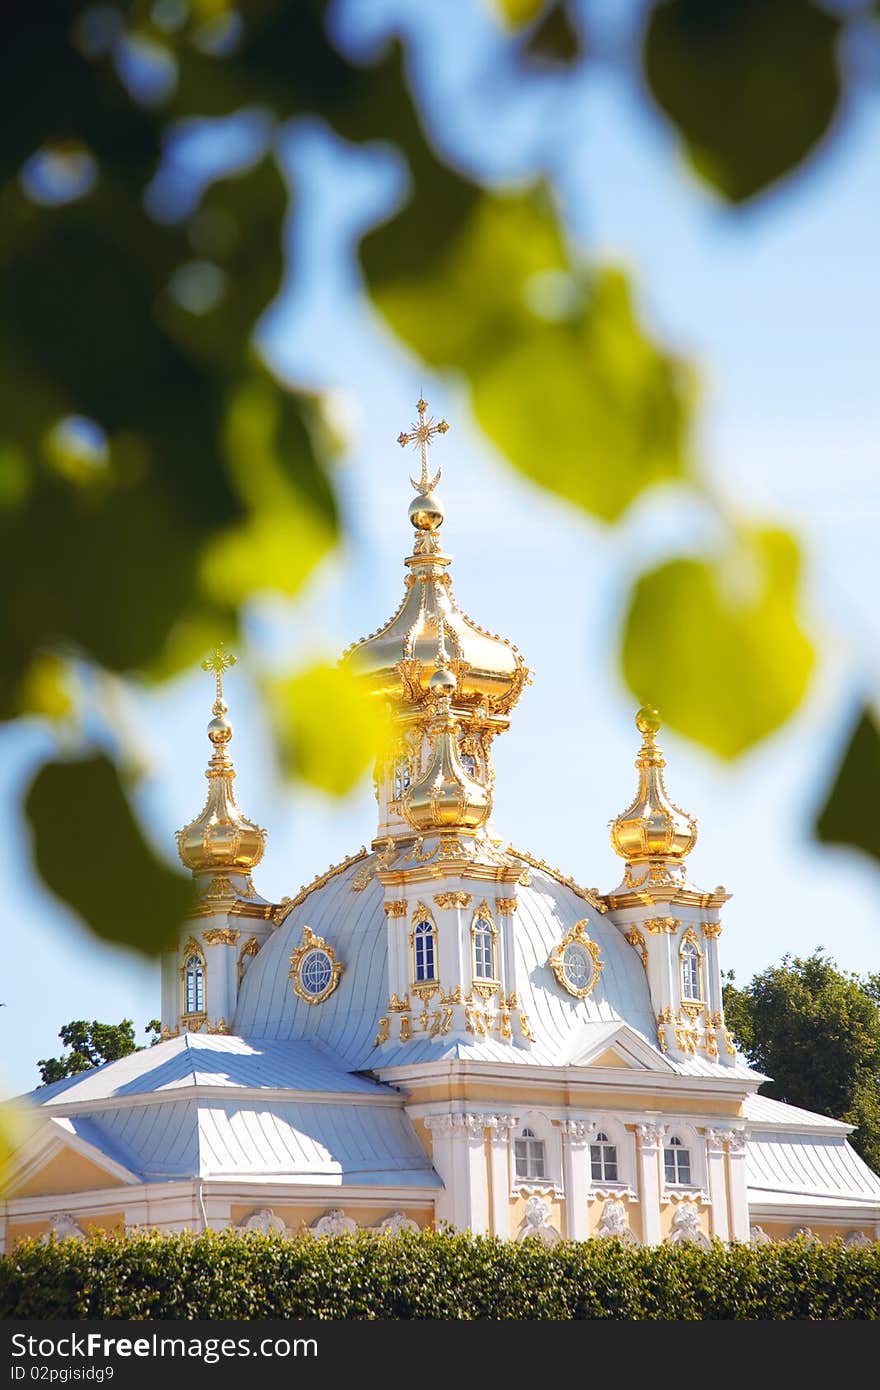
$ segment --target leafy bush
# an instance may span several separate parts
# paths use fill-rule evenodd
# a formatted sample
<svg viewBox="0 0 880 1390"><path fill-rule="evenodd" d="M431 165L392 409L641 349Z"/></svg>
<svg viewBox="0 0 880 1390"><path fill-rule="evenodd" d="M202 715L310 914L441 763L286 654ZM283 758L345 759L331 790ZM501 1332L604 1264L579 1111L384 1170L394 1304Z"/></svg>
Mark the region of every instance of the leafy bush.
<svg viewBox="0 0 880 1390"><path fill-rule="evenodd" d="M659 1320L740 1319L877 1319L880 1314L880 1243L857 1250L799 1240L755 1248L715 1243L709 1252L693 1247L629 1248L617 1241L562 1242L549 1249L532 1240L517 1244L492 1238L440 1231L385 1238L367 1232L331 1238L267 1236L240 1233L91 1235L86 1241L20 1242L0 1262L0 1318L207 1319L636 1319Z"/></svg>

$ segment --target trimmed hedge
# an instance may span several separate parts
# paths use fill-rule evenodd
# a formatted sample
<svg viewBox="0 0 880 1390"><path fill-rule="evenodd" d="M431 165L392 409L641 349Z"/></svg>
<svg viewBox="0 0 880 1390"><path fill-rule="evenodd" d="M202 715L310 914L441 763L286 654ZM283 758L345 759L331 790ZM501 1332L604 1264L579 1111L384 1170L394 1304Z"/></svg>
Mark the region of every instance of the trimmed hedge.
<svg viewBox="0 0 880 1390"><path fill-rule="evenodd" d="M22 1242L0 1260L0 1318L119 1319L648 1319L877 1319L880 1314L880 1242L861 1249L809 1244L803 1239L755 1248L715 1243L710 1252L687 1246L630 1248L615 1240L564 1241L549 1249L532 1239L521 1243L443 1231L380 1238L368 1232L330 1238L267 1236L234 1232L164 1235L151 1232L122 1235L96 1233L84 1241Z"/></svg>

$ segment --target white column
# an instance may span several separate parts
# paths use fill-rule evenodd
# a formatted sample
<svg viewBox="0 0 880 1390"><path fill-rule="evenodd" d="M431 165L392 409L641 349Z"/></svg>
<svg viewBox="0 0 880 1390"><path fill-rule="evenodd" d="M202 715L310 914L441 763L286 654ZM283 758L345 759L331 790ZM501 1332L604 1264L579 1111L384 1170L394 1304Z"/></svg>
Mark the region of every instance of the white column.
<svg viewBox="0 0 880 1390"><path fill-rule="evenodd" d="M561 1122L563 1141L563 1177L565 1197L566 1233L568 1238L578 1240L586 1239L588 1235L588 1192L586 1158L586 1149L589 1142L589 1127L585 1122L567 1119Z"/></svg>
<svg viewBox="0 0 880 1390"><path fill-rule="evenodd" d="M486 1116L479 1114L455 1113L425 1117L425 1126L432 1132L433 1164L444 1183L444 1197L437 1202L437 1217L448 1221L459 1229L469 1229L478 1233L486 1233L488 1229L488 1198L484 1138Z"/></svg>
<svg viewBox="0 0 880 1390"><path fill-rule="evenodd" d="M725 1128L706 1128L708 1186L711 1203L710 1217L712 1234L725 1241L729 1240L729 1229L727 1191L725 1176L725 1145L731 1131Z"/></svg>
<svg viewBox="0 0 880 1390"><path fill-rule="evenodd" d="M510 1238L510 1135L517 1123L514 1115L487 1115L486 1122L490 1132L491 1206L491 1234L501 1238Z"/></svg>
<svg viewBox="0 0 880 1390"><path fill-rule="evenodd" d="M647 1245L659 1244L661 1239L660 1216L660 1194L658 1164L658 1153L665 1127L654 1123L647 1123L636 1126L639 1143L639 1195L641 1214L643 1242Z"/></svg>
<svg viewBox="0 0 880 1390"><path fill-rule="evenodd" d="M728 1177L730 1204L730 1238L748 1244L750 1237L750 1219L749 1215L746 1170L746 1158L747 1132L743 1130L731 1130L728 1135Z"/></svg>

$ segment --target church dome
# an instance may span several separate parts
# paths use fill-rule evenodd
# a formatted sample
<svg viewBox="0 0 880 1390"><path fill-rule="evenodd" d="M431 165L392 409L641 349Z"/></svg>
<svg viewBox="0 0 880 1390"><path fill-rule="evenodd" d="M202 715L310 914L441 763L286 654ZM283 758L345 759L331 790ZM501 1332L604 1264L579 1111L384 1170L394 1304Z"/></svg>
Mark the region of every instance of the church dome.
<svg viewBox="0 0 880 1390"><path fill-rule="evenodd" d="M636 716L636 726L644 739L635 765L639 773L639 785L635 798L629 807L610 823L611 843L618 855L630 862L648 858L683 859L693 848L697 839L697 820L672 802L666 791L663 776L665 761L661 751L656 745L656 736L661 726L657 710L644 706Z"/></svg>
<svg viewBox="0 0 880 1390"><path fill-rule="evenodd" d="M449 430L446 421L435 422L427 414L427 402L418 401L419 419L411 432L398 436L400 445L413 444L421 449L422 471L420 480L411 479L417 493L409 507L409 516L416 532L413 552L405 561L407 568L404 597L397 611L381 629L349 647L344 657L363 678L371 693L395 703L409 704L424 698L436 666L437 648L445 638L452 668L458 681L456 705L466 710L483 707L488 714L507 716L528 680L528 669L515 644L478 626L456 603L449 574L450 558L442 553L438 532L446 514L435 489L441 473L430 479L426 452L433 437Z"/></svg>
<svg viewBox="0 0 880 1390"><path fill-rule="evenodd" d="M287 913L244 977L232 1031L247 1038L308 1039L332 1052L354 1071L452 1056L525 1064L563 1065L572 1060L575 1040L601 1028L626 1023L654 1046L656 1027L644 968L638 955L587 892L556 876L555 871L522 864L523 876L517 887L516 972L521 1008L528 1017L535 1041L527 1050L491 1037L458 1040L414 1036L406 1045L393 1040L376 1047L377 1022L388 1010L388 920L384 908L384 891L375 874L382 871L381 855L360 853L320 877L282 909ZM604 964L593 993L578 999L561 988L550 963L555 950L578 923L583 923ZM291 959L304 943L320 936L342 967L337 988L317 1006L298 994L290 979Z"/></svg>
<svg viewBox="0 0 880 1390"><path fill-rule="evenodd" d="M452 701L456 688L455 679L448 667L440 666L429 680L429 693L437 697L435 718L430 722L431 755L424 773L407 790L403 799L403 813L411 826L423 833L436 829L454 828L467 831L476 831L485 824L491 814L492 800L489 788L469 775L461 762L456 720L452 712Z"/></svg>
<svg viewBox="0 0 880 1390"><path fill-rule="evenodd" d="M243 814L236 801L233 786L235 771L227 750L233 734L233 727L226 717L228 711L222 697L223 671L236 662L235 658L220 647L202 666L214 672L217 684L217 693L207 731L214 750L205 773L208 783L208 794L202 813L177 833L178 852L184 865L195 873L225 871L248 873L263 858L266 832Z"/></svg>

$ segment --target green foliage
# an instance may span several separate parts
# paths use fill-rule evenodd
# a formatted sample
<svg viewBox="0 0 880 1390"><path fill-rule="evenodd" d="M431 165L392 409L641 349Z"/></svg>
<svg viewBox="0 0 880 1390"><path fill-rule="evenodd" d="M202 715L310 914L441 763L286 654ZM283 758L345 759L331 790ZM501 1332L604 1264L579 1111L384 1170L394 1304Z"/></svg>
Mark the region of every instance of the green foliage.
<svg viewBox="0 0 880 1390"><path fill-rule="evenodd" d="M551 199L537 191L505 195L483 188L432 147L405 76L402 45L393 41L371 65L349 60L331 43L323 0L267 0L239 7L240 38L219 48L206 41L224 25L224 4L191 4L174 26L147 0L116 6L75 0L67 5L16 6L0 61L8 112L0 155L0 352L5 390L0 436L0 572L5 622L0 641L0 719L34 714L66 722L86 742L82 705L95 671L162 680L195 660L220 636L234 636L244 604L265 589L294 595L338 537L330 451L312 398L282 384L261 359L254 342L286 274L282 232L299 207L277 161L282 124L305 116L352 142L381 141L399 151L411 175L407 198L359 248L367 290L396 333L428 363L465 374L481 427L519 470L597 517L613 522L651 484L684 478L699 486L690 458L691 374L648 334L622 271L582 264L571 254ZM734 202L755 193L802 161L829 123L839 97L833 47L843 22L803 0L668 1L657 6L646 27L645 72L656 99L681 131L699 174ZM726 612L708 575L685 569L642 578L626 638L626 676L644 699L669 582L676 590L675 636L698 649L714 616L734 632L725 685L690 678L687 663L660 662L673 684L656 695L680 730L729 756L777 727L801 697L812 659L796 624L793 583L749 616L768 633L743 640L744 616ZM105 757L84 756L40 771L27 799L37 867L50 887L100 935L154 952L172 935L183 908L184 887L152 854L127 806L128 789ZM573 5L558 0L495 0L504 39L525 78L542 62L591 61ZM251 163L182 189L171 168L175 143L188 122L246 111L263 113ZM276 721L286 767L330 791L347 789L334 727L306 697L322 687L304 674ZM137 84L137 48L145 42L162 58L170 81L152 93ZM79 850L87 823L103 848L100 885ZM53 796L78 812L63 827Z"/></svg>
<svg viewBox="0 0 880 1390"><path fill-rule="evenodd" d="M59 1057L39 1060L37 1064L43 1084L48 1084L116 1060L142 1049L136 1045L133 1020L125 1019L115 1025L94 1021L90 1023L83 1020L72 1021L62 1026L58 1035L68 1052ZM148 1035L152 1034L151 1045L159 1040L160 1022L154 1019L147 1024L144 1031Z"/></svg>
<svg viewBox="0 0 880 1390"><path fill-rule="evenodd" d="M775 729L799 707L815 661L812 647L796 616L799 559L794 540L779 530L740 532L733 553L716 561L681 559L668 562L638 580L625 626L622 661L628 683L642 701L657 705L668 723L725 757L735 757Z"/></svg>
<svg viewBox="0 0 880 1390"><path fill-rule="evenodd" d="M192 880L167 868L150 849L137 826L116 768L103 753L88 758L46 764L37 774L25 801L25 812L34 832L34 859L46 885L63 900L76 906L98 936L155 953L176 940L178 927L192 904L195 889ZM101 872L96 872L97 855L101 862Z"/></svg>
<svg viewBox="0 0 880 1390"><path fill-rule="evenodd" d="M726 1022L751 1063L773 1079L760 1089L771 1097L856 1125L851 1142L868 1164L880 1172L880 977L838 971L833 960L818 949L808 958L785 956L780 965L766 969L741 991L729 982L723 990Z"/></svg>
<svg viewBox="0 0 880 1390"><path fill-rule="evenodd" d="M383 710L377 703L364 698L362 685L350 667L318 663L287 679L268 683L269 706L287 770L331 795L344 795L373 766L387 744L389 730Z"/></svg>
<svg viewBox="0 0 880 1390"><path fill-rule="evenodd" d="M860 714L824 804L816 820L816 832L819 839L826 843L847 845L862 850L880 861L880 821L873 810L876 790L880 782L880 730L873 712L867 708Z"/></svg>
<svg viewBox="0 0 880 1390"><path fill-rule="evenodd" d="M802 162L826 132L838 108L842 89L835 54L841 24L838 18L807 0L663 0L652 11L645 39L644 64L652 95L682 134L694 171L735 204L754 196Z"/></svg>
<svg viewBox="0 0 880 1390"><path fill-rule="evenodd" d="M611 269L587 271L571 261L545 189L512 196L481 194L441 253L379 267L369 240L363 254L376 302L394 328L432 365L461 367L468 376L478 421L517 469L604 520L616 520L642 490L654 482L679 477L685 472L691 381L684 365L655 347L639 325L625 276Z"/></svg>
<svg viewBox="0 0 880 1390"><path fill-rule="evenodd" d="M757 1248L716 1243L710 1251L684 1247L627 1248L617 1241L562 1242L549 1250L533 1239L519 1243L445 1232L382 1238L368 1232L332 1238L224 1234L91 1236L85 1242L22 1242L0 1260L0 1318L260 1319L641 1319L645 1320L772 1319L877 1319L880 1315L880 1245L857 1249L795 1241Z"/></svg>

